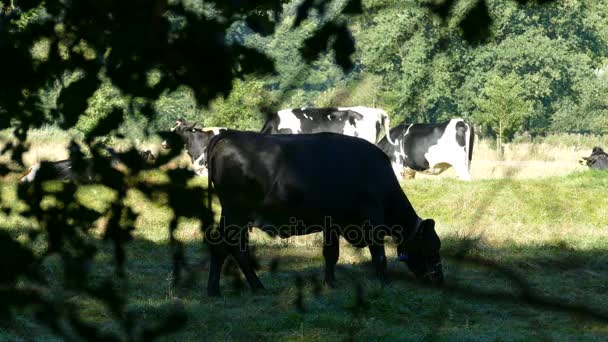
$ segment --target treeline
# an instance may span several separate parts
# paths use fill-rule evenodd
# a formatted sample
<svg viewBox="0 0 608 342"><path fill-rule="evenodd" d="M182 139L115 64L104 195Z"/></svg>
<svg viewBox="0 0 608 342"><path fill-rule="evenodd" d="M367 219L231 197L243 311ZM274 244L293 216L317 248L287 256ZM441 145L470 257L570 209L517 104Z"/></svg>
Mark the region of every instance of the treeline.
<svg viewBox="0 0 608 342"><path fill-rule="evenodd" d="M246 78L235 81L230 96L216 100L207 108L199 108L191 91L185 87L163 94L155 105L156 116L147 117L139 110L137 98L123 96L107 81L91 98L86 116L82 116L75 128L84 133L116 106L124 107L129 115L124 130L133 133L139 128L167 129L178 116L205 125L258 130L262 124L263 112L287 107L364 105L382 107L392 116L392 122L436 122L453 117L463 117L475 123L484 135L494 136L506 141L517 135L542 135L559 132L605 134L608 129L608 3L604 1L560 1L544 5L497 1L488 1L491 22L489 39L477 46L464 42L457 23L472 4L460 1L451 9L453 15L444 21L425 8L388 0L368 0L363 2L363 14L348 19L356 42L355 67L347 75L336 65L333 54L325 54L312 64L304 63L299 47L324 22L318 18L332 17L331 11L339 12L339 1L322 16L305 21L296 30L292 29L299 0L284 3L280 24L273 35L262 36L250 30L245 23L234 24L228 38L264 52L274 60L277 73L271 76ZM53 103L61 85L55 84L48 92L49 104ZM45 51L43 43L33 51ZM211 15L201 5L200 12ZM155 75L151 74L148 82L154 82Z"/></svg>

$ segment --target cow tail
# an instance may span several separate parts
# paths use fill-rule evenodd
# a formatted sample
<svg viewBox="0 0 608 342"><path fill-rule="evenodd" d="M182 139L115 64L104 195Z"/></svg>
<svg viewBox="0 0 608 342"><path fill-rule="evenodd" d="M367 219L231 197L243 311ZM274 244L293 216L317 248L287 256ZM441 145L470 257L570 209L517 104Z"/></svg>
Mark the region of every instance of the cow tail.
<svg viewBox="0 0 608 342"><path fill-rule="evenodd" d="M393 141L392 140L390 134L390 119L387 113L383 111L382 116L383 114L383 119L385 131L385 134L387 139L390 144L396 146L397 144Z"/></svg>
<svg viewBox="0 0 608 342"><path fill-rule="evenodd" d="M207 197L207 203L210 215L212 216L207 219L212 223L210 227L212 227L214 224L215 217L212 210L213 190L214 168L214 159L213 152L214 146L219 139L221 135L215 135L210 141L207 147L207 174L208 178Z"/></svg>
<svg viewBox="0 0 608 342"><path fill-rule="evenodd" d="M473 124L469 124L469 138L467 141L468 162L468 167L470 171L473 152L474 138L475 140L474 130L474 126Z"/></svg>

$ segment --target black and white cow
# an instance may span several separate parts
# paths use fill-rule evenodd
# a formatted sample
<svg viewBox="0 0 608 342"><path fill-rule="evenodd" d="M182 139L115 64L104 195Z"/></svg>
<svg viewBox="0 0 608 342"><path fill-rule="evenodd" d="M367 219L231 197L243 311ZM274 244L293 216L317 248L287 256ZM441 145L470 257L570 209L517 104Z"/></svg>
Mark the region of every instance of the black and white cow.
<svg viewBox="0 0 608 342"><path fill-rule="evenodd" d="M608 169L608 154L604 152L602 148L596 146L592 150L592 154L588 157L582 157L579 161L580 164L586 166L593 169L604 170Z"/></svg>
<svg viewBox="0 0 608 342"><path fill-rule="evenodd" d="M194 128L196 124L191 125L182 119L178 119L175 126L170 130L179 135L183 141L185 149L191 159L195 173L204 177L207 171L206 150L211 138L227 130L227 128L221 127ZM165 149L169 148L169 142L166 140L162 142L161 146Z"/></svg>
<svg viewBox="0 0 608 342"><path fill-rule="evenodd" d="M362 138L374 144L380 139L383 130L387 136L390 125L390 121L386 112L383 109L358 106L356 107L320 108L304 108L284 109L270 115L260 132L267 134L295 134L308 133L331 132Z"/></svg>
<svg viewBox="0 0 608 342"><path fill-rule="evenodd" d="M75 180L83 182L90 182L94 180L96 173L94 169L93 160L89 158L85 158L83 167L79 170L74 169L73 161L69 159L57 161L45 161L37 163L27 169L20 178L20 183L29 183L35 181L42 172L45 180L56 180L71 181ZM111 162L111 165L114 169L120 161L120 159L112 148L105 148L109 155L108 158ZM149 150L144 151L140 151L139 154L143 161L153 163L155 160L155 155Z"/></svg>
<svg viewBox="0 0 608 342"><path fill-rule="evenodd" d="M35 164L27 169L22 175L19 181L21 183L30 183L38 180L41 174L44 174L44 180L61 180L66 181L71 180L75 180L87 182L92 181L94 174L91 163L87 161L84 169L77 173L73 168L73 164L71 160L67 159L68 160L54 161L43 161Z"/></svg>
<svg viewBox="0 0 608 342"><path fill-rule="evenodd" d="M325 260L325 283L332 287L334 282L334 268L339 258L339 236L355 246L369 248L378 278L384 280L386 270L384 236L391 236L396 240L399 259L404 260L416 277L435 284L441 283L443 276L439 252L440 240L435 231L433 220L420 218L401 189L386 155L374 145L360 139L333 133L290 135L273 135L229 130L213 138L208 147L209 176L211 188L219 198L222 208L219 227L207 229L205 239L210 248L211 260L208 287L208 295L219 296L220 272L227 256L234 257L253 290L262 289L262 285L250 263L248 241L248 226L254 226L274 236L285 237L321 232L324 238L323 253Z"/></svg>
<svg viewBox="0 0 608 342"><path fill-rule="evenodd" d="M450 167L454 168L460 179L471 180L470 165L472 157L474 138L473 126L461 119L453 119L447 122L435 124L401 124L390 130L390 135L396 144L391 143L386 139L382 139L378 145L390 158L395 173L399 178L403 170L405 178L413 178L416 172L436 175L441 173Z"/></svg>

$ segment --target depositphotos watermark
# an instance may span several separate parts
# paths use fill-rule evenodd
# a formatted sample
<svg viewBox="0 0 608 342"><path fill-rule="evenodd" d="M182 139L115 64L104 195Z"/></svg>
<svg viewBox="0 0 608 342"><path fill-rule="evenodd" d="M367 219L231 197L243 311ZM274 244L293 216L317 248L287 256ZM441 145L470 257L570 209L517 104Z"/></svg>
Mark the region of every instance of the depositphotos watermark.
<svg viewBox="0 0 608 342"><path fill-rule="evenodd" d="M366 246L383 243L386 236L392 236L395 243L399 244L403 238L404 226L398 225L391 226L385 225L373 225L369 219L359 224L341 225L334 223L331 216L325 216L322 224L305 224L303 220L293 217L289 218L289 223L281 225L261 224L236 225L232 224L225 224L226 220L222 217L220 226L209 227L205 238L208 244L213 244L235 246L246 244L248 241L249 228L255 227L265 232L272 237L288 238L290 237L306 235L314 233L323 233L323 244L332 245L337 242L340 235L351 244L357 246Z"/></svg>

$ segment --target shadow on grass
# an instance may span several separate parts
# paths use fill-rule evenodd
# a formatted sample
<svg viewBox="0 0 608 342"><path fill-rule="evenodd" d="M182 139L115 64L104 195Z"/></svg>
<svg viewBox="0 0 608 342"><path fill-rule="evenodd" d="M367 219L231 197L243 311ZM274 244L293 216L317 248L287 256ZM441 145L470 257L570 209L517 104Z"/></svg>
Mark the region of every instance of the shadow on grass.
<svg viewBox="0 0 608 342"><path fill-rule="evenodd" d="M239 273L225 268L222 277L223 298L218 299L205 297L208 262L202 242L189 242L184 245L187 266L182 281L174 287L172 276L171 251L167 242L157 243L141 237L137 237L127 245L126 281L123 285L129 300L129 313L142 319L156 319L164 317L176 303L186 307L189 318L186 328L178 333L179 338L224 339L244 340L249 339L307 337L315 339L325 336L340 338L397 338L404 325L414 328L411 337L499 336L495 326L510 327L519 336L542 337L569 336L584 328L594 337L607 337L606 329L588 329L608 321L608 298L605 281L608 277L608 266L606 252L600 249L580 250L563 245L509 246L487 250L478 247L473 241L450 237L443 237L445 284L440 288L428 288L415 281L405 265L392 260L393 249L388 250L390 283L384 287L376 280L366 250L342 251L358 259L352 264L340 262L336 271L337 289L329 289L322 285L323 263L321 248L299 247L276 248L262 244L257 246L258 273L267 290L253 295ZM5 336L10 339L26 338L33 333L44 337L49 332L36 324L35 316L25 314L3 327ZM98 323L108 320L107 329L117 329L111 323L111 313L92 298L74 297L67 301L81 306L81 315L87 320ZM93 282L114 277L111 247L100 241L101 252L91 269ZM47 275L58 290L61 280L60 261L51 259L46 266Z"/></svg>

